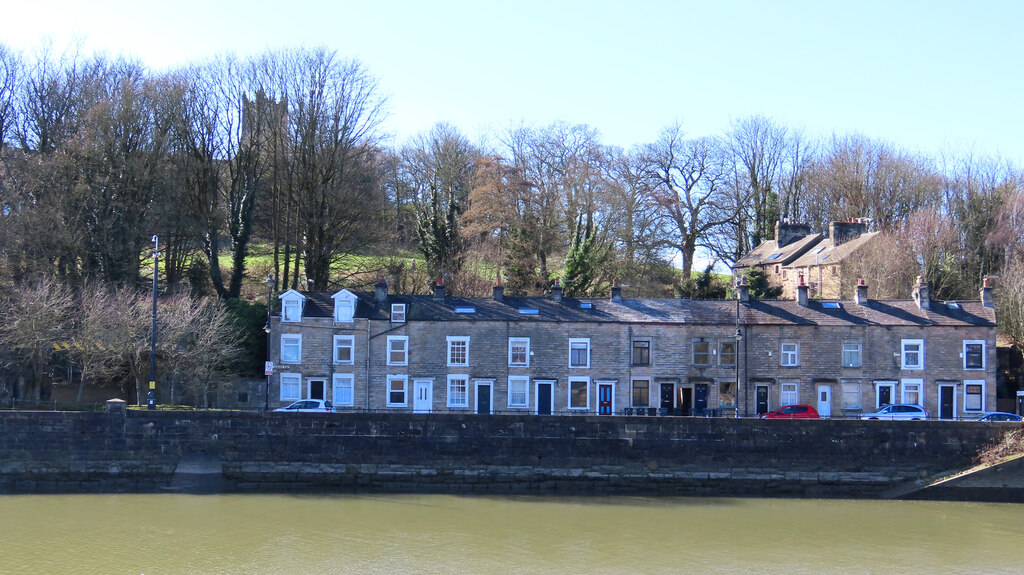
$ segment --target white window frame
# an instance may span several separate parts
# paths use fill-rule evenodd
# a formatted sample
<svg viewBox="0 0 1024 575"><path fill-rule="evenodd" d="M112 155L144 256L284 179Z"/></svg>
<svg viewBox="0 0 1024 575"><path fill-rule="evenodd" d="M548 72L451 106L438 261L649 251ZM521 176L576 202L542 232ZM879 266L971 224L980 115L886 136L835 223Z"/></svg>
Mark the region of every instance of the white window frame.
<svg viewBox="0 0 1024 575"><path fill-rule="evenodd" d="M574 411L584 411L590 409L590 377L569 377L567 385L567 409ZM584 406L573 406L573 387L574 383L578 384L582 383L586 392L585 394L586 402Z"/></svg>
<svg viewBox="0 0 1024 575"><path fill-rule="evenodd" d="M923 339L901 339L901 370L923 370L925 363L925 347ZM908 353L914 353L907 350L908 346L918 344L918 361L916 364L907 362Z"/></svg>
<svg viewBox="0 0 1024 575"><path fill-rule="evenodd" d="M862 393L861 382L857 380L847 379L843 379L839 381L839 409L852 410L860 409L864 402ZM851 403L847 403L846 399L852 395L856 400L856 404ZM846 391L849 386L850 392Z"/></svg>
<svg viewBox="0 0 1024 575"><path fill-rule="evenodd" d="M446 351L447 366L452 367L464 367L469 366L470 336L447 336L446 341ZM453 353L458 345L464 345L465 351L465 355L462 361L453 360Z"/></svg>
<svg viewBox="0 0 1024 575"><path fill-rule="evenodd" d="M386 359L386 365L391 366L407 366L409 361L409 336L387 336ZM393 346L396 342L402 342L404 346L404 359L395 362L392 358Z"/></svg>
<svg viewBox="0 0 1024 575"><path fill-rule="evenodd" d="M964 412L977 413L986 411L986 406L987 384L986 380L980 379L982 380L965 380L963 397ZM977 407L972 407L968 399L970 396L968 393L969 388L973 386L980 386L981 390L980 397L980 405Z"/></svg>
<svg viewBox="0 0 1024 575"><path fill-rule="evenodd" d="M530 388L530 378L527 376L508 376L508 392L507 405L509 409L529 409L530 396L529 392ZM522 385L522 396L523 400L521 402L512 400L518 391L514 390L514 386Z"/></svg>
<svg viewBox="0 0 1024 575"><path fill-rule="evenodd" d="M350 323L354 320L355 306L355 301L345 298L338 298L335 302L335 308L334 321L337 323Z"/></svg>
<svg viewBox="0 0 1024 575"><path fill-rule="evenodd" d="M447 374L446 397L446 405L450 408L469 408L469 387L470 379L468 374ZM460 397L458 393L453 393L453 384L457 381L462 381L464 389L461 393L461 401L459 401Z"/></svg>
<svg viewBox="0 0 1024 575"><path fill-rule="evenodd" d="M863 346L861 341L844 341L842 344L842 352L841 361L842 367L853 368L860 368L863 364ZM847 362L847 353L856 354L856 362Z"/></svg>
<svg viewBox="0 0 1024 575"><path fill-rule="evenodd" d="M281 349L280 352L280 356L281 363L294 364L300 364L302 357L302 334L282 334L280 342ZM290 355L286 358L285 352L286 346L295 346L296 350L295 358L293 360Z"/></svg>
<svg viewBox="0 0 1024 575"><path fill-rule="evenodd" d="M282 317L281 321L287 323L296 323L302 321L302 299L297 297L287 297L282 299Z"/></svg>
<svg viewBox="0 0 1024 575"><path fill-rule="evenodd" d="M333 340L333 360L335 364L354 365L355 356L354 341L354 335L334 335ZM341 360L339 354L339 349L343 348L348 347L350 359L348 360Z"/></svg>
<svg viewBox="0 0 1024 575"><path fill-rule="evenodd" d="M795 405L800 403L799 396L799 382L780 382L780 398L779 407L785 407L789 405Z"/></svg>
<svg viewBox="0 0 1024 575"><path fill-rule="evenodd" d="M390 321L393 323L406 323L406 303L392 303L391 308Z"/></svg>
<svg viewBox="0 0 1024 575"><path fill-rule="evenodd" d="M409 398L408 381L408 375L402 375L390 374L386 376L386 383L385 398L387 407L407 407ZM402 394L403 399L402 402L392 402L392 392L398 392L399 390ZM400 384L400 388L395 386L394 384Z"/></svg>
<svg viewBox="0 0 1024 575"><path fill-rule="evenodd" d="M591 359L591 353L590 338L569 338L569 350L568 367L574 369L585 369L590 367ZM573 348L574 344L584 344L584 347L586 355L586 363L582 365L573 365Z"/></svg>
<svg viewBox="0 0 1024 575"><path fill-rule="evenodd" d="M964 340L962 349L963 365L963 370L976 371L981 371L985 370L987 362L987 342L984 340ZM981 345L981 367L968 367L968 354L967 349L969 345Z"/></svg>
<svg viewBox="0 0 1024 575"><path fill-rule="evenodd" d="M923 407L925 402L925 389L924 380L919 378L905 378L900 381L900 393L901 403L907 403L919 405ZM918 400L914 401L909 397L908 388L909 387L918 389Z"/></svg>
<svg viewBox="0 0 1024 575"><path fill-rule="evenodd" d="M784 367L799 367L799 343L795 342L782 342L780 348L780 365Z"/></svg>
<svg viewBox="0 0 1024 575"><path fill-rule="evenodd" d="M530 338L526 337L510 337L508 340L508 365L511 367L529 367L530 363ZM517 362L513 360L513 349L518 346L525 346L525 360L522 362Z"/></svg>
<svg viewBox="0 0 1024 575"><path fill-rule="evenodd" d="M298 373L281 373L279 378L280 398L283 401L293 401L301 399L302 381L302 375ZM295 393L288 393L293 390Z"/></svg>
<svg viewBox="0 0 1024 575"><path fill-rule="evenodd" d="M354 406L354 374L348 373L333 373L331 395L334 406L342 406L349 407ZM339 389L342 393L342 397L339 398ZM347 402L344 396L347 392Z"/></svg>

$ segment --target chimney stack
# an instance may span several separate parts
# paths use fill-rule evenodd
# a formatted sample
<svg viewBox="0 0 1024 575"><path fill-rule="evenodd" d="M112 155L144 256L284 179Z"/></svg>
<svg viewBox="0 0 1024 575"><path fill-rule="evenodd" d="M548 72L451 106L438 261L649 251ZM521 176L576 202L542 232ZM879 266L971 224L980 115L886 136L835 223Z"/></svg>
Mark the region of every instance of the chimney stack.
<svg viewBox="0 0 1024 575"><path fill-rule="evenodd" d="M833 247L837 246L859 237L863 234L867 232L867 225L862 219L850 219L844 222L836 222L834 221L830 223L830 237Z"/></svg>
<svg viewBox="0 0 1024 575"><path fill-rule="evenodd" d="M562 301L563 292L559 279L556 278L552 287L551 288L551 295L554 302L559 303Z"/></svg>
<svg viewBox="0 0 1024 575"><path fill-rule="evenodd" d="M383 276L379 276L376 284L375 285L375 300L378 305L383 305L386 303L388 294L388 285Z"/></svg>
<svg viewBox="0 0 1024 575"><path fill-rule="evenodd" d="M808 307L808 287L805 282L803 274L800 274L799 276L797 288L797 301L800 306L804 307Z"/></svg>
<svg viewBox="0 0 1024 575"><path fill-rule="evenodd" d="M498 302L503 302L503 286L501 282L501 275L500 270L497 275L495 287L494 285L493 290L493 299Z"/></svg>
<svg viewBox="0 0 1024 575"><path fill-rule="evenodd" d="M775 233L776 249L780 248L804 236L811 235L810 224L799 222L791 222L787 220L780 220L776 222Z"/></svg>
<svg viewBox="0 0 1024 575"><path fill-rule="evenodd" d="M621 302L621 288L619 285L618 279L613 279L613 283L611 289L611 302Z"/></svg>
<svg viewBox="0 0 1024 575"><path fill-rule="evenodd" d="M983 306L991 308L994 307L993 290L990 286L989 278L985 277L983 280L983 284L980 293L980 298Z"/></svg>
<svg viewBox="0 0 1024 575"><path fill-rule="evenodd" d="M917 284L913 290L912 294L915 301L920 309L930 309L930 291L929 284L924 280L923 276L917 276Z"/></svg>
<svg viewBox="0 0 1024 575"><path fill-rule="evenodd" d="M868 303L868 287L862 277L858 277L858 282L856 288L855 300L857 304L863 306Z"/></svg>
<svg viewBox="0 0 1024 575"><path fill-rule="evenodd" d="M736 291L737 297L740 303L747 303L750 301L749 288L745 276L741 276L736 284Z"/></svg>
<svg viewBox="0 0 1024 575"><path fill-rule="evenodd" d="M438 281L434 288L433 300L437 301L444 300L446 293L445 287L443 281L443 276L438 278Z"/></svg>

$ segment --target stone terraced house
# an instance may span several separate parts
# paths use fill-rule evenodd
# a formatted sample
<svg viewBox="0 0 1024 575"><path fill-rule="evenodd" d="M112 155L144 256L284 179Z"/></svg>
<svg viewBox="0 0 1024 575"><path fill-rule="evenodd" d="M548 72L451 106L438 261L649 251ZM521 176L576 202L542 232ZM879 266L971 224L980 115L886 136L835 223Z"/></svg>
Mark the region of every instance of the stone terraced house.
<svg viewBox="0 0 1024 575"><path fill-rule="evenodd" d="M982 287L980 301L931 301L927 283L919 280L912 300L869 300L866 285L858 285L854 300L809 300L806 286L799 286L796 300L752 300L742 284L736 300L628 299L616 285L609 298L563 298L557 284L549 297L504 297L502 286L495 286L492 298L452 298L438 285L433 295L394 295L379 281L373 293L300 293L292 289L280 295L281 314L272 317L270 359L276 367L267 384L271 408L308 398L331 400L340 410L549 414L750 416L790 404L812 404L826 417L852 417L888 403L919 403L936 419L972 418L996 408L996 320L990 287Z"/></svg>

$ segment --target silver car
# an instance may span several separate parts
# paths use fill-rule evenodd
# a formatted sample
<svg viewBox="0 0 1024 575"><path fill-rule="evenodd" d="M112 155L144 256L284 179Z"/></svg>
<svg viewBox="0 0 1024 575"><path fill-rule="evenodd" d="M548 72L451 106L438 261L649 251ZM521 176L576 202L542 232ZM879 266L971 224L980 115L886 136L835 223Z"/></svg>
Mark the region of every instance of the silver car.
<svg viewBox="0 0 1024 575"><path fill-rule="evenodd" d="M289 413L302 412L332 413L337 411L330 401L318 399L309 399L297 401L287 406L275 409L274 412L285 412Z"/></svg>
<svg viewBox="0 0 1024 575"><path fill-rule="evenodd" d="M922 406L914 404L890 404L884 406L877 411L872 413L865 413L858 416L862 420L927 420L929 416L927 412Z"/></svg>

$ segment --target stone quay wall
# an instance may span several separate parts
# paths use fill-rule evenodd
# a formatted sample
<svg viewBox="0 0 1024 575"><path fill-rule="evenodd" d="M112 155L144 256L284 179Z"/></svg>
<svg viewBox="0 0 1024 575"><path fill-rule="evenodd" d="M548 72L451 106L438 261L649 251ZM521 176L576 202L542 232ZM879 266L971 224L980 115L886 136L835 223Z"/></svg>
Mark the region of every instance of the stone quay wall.
<svg viewBox="0 0 1024 575"><path fill-rule="evenodd" d="M329 491L338 492L403 492L841 497L877 497L896 486L969 467L977 453L1010 429L1002 425L961 422L895 422L840 420L797 421L716 418L609 416L562 416L378 413L314 414L133 411L125 413L13 412L0 412L0 493L151 492L174 490L181 477L216 479L217 490L249 492Z"/></svg>

